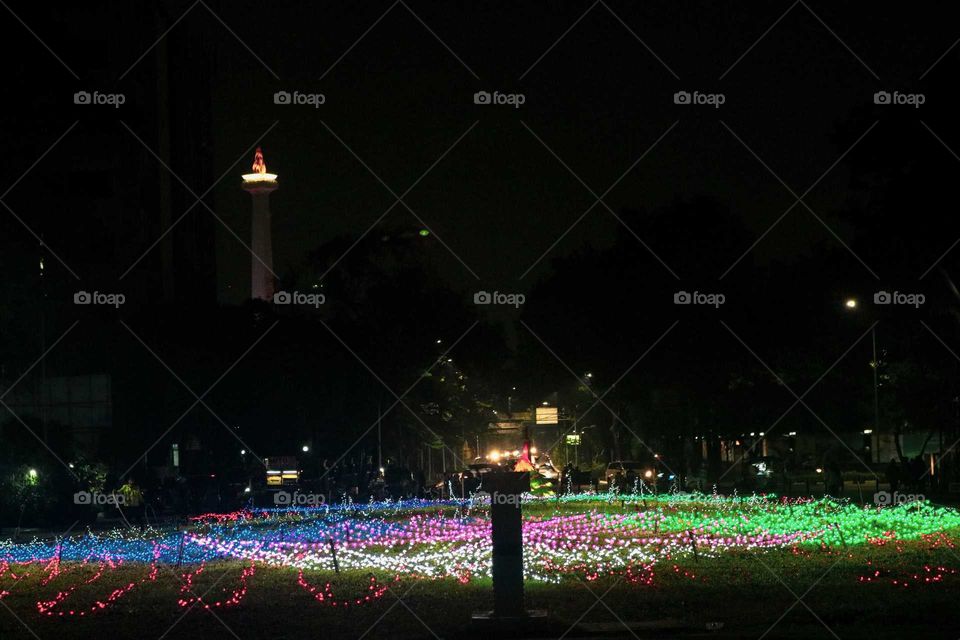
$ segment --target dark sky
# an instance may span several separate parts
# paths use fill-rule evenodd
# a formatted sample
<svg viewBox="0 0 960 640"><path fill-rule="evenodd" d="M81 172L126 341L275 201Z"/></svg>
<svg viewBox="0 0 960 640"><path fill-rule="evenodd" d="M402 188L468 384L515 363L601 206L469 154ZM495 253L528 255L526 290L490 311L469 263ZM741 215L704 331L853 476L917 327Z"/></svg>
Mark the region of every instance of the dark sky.
<svg viewBox="0 0 960 640"><path fill-rule="evenodd" d="M872 5L824 3L763 3L734 9L729 3L411 3L327 4L236 2L204 4L158 4L170 25L189 9L161 47L207 47L212 53L212 120L196 145L213 148L212 177L184 176L199 193L224 172L228 173L213 191L213 208L241 238L249 238L248 196L239 189L239 177L253 159L245 150L276 122L262 141L268 167L280 174L281 189L273 196L275 269L281 275L300 264L308 251L339 235L355 237L369 228L395 200L353 153L400 195L475 123L474 127L404 199L445 244L443 270L454 284L472 288L477 275L485 288L525 289L548 269L550 257L611 240L619 223L599 204L523 280L519 279L596 200L572 172L599 196L662 137L604 199L611 209L655 210L676 200L705 195L732 209L758 237L795 199L730 132L734 132L798 194L806 190L881 114L884 120L869 135L882 137L907 108L878 112L871 99L878 89L918 91L920 77L951 47L957 35L942 7L904 13ZM156 41L157 33L116 36L124 20L105 2L87 9L99 18L71 31L71 13L11 5L40 39L81 78L77 82L24 26L9 20L8 56L28 57L47 94L64 99L72 88L127 87L154 64L149 54L121 81L115 81ZM754 250L760 260L791 255L813 244L837 242L801 207L794 209ZM843 238L856 231L834 217L851 197L846 163L840 162L807 197L807 203ZM230 301L245 297L249 254L218 223L217 266L221 296ZM327 103L319 108L272 104L275 90L324 93ZM524 93L523 107L474 105L472 97L477 90ZM722 108L673 104L677 90L724 93ZM421 225L404 206L396 205L375 233L391 225ZM689 274L666 253L660 257L681 277L711 278L720 274ZM106 118L129 118L138 105L126 105ZM731 264L747 246L729 248ZM930 71L928 82L949 67L945 64ZM571 169L564 168L534 133ZM657 238L644 238L656 252ZM59 130L48 124L48 139Z"/></svg>
<svg viewBox="0 0 960 640"><path fill-rule="evenodd" d="M773 345L787 320L798 330L809 330L806 312L819 321L814 338L851 343L864 330L865 314L839 321L836 306L850 291L866 297L877 282L844 244L853 245L884 278L916 278L956 241L951 186L960 166L945 146L960 149L953 108L960 34L946 9L827 3L440 3L184 2L147 5L102 2L55 8L12 2L0 41L12 73L3 117L1 167L13 192L0 196L26 223L0 212L0 264L19 297L42 305L48 291L36 292L37 230L79 275L79 284L52 259L45 277L64 324L73 320L72 294L78 288L155 292L161 270L159 198L167 173L134 136L159 154L163 113L172 119L172 168L225 222L198 206L178 224L173 249L178 287L211 255L215 271L203 300L248 300L250 255L238 239L249 240L250 200L239 186L259 139L269 169L279 174L280 189L272 197L275 271L282 276L300 267L310 251L333 241L349 244L370 228L414 183L404 203L394 207L369 235L429 226L440 271L469 305L471 290L547 291L523 316L552 344L564 344L564 357L595 340L575 366L613 380L682 312L693 322L708 317L671 303L678 288L730 291L730 311ZM529 358L542 380L521 379L521 388L555 389L569 374L515 321L516 350L483 345L499 365L509 350ZM680 351L716 361L743 351L713 317L684 333ZM405 365L433 352L438 327L419 325L408 355L380 348L385 360ZM71 97L79 90L126 93L131 99L120 109L74 106ZM326 348L351 365L373 390L357 387L355 400L368 406L379 389L341 345L321 334ZM877 90L925 93L924 108L874 105ZM322 107L273 104L276 91L325 94ZM523 107L473 104L476 91L524 94ZM674 104L677 91L723 94L722 107ZM663 224L674 202L710 198L714 206L690 207L677 224ZM610 254L564 265L550 261L592 247L614 246ZM666 267L625 234L614 212L640 231ZM696 217L721 210L747 231L722 229ZM174 220L193 199L171 177ZM157 97L158 60L169 60L170 96ZM729 288L716 286L717 277L749 251ZM875 164L886 183L867 188L856 180ZM438 311L435 320L455 338L466 328ZM36 315L18 312L19 331L32 340ZM191 368L210 365L189 342L182 351ZM801 255L815 256L793 272L773 263ZM130 280L118 283L118 274L149 248ZM116 323L90 326L130 339ZM25 345L20 359L29 364L41 348ZM802 205L771 226L815 183ZM251 412L275 410L256 396ZM809 289L801 299L790 288L799 280ZM570 287L593 288L587 303ZM613 308L631 298L645 302L630 309ZM917 254L908 262L895 258L906 247ZM214 321L213 336L234 334ZM381 315L384 307L363 307L364 314ZM673 350L660 353L670 372ZM602 193L605 200L576 222ZM519 368L496 377L505 385ZM729 351L716 353L717 333ZM371 347L367 334L350 343ZM927 202L930 190L947 202ZM895 189L898 172L911 178ZM136 355L155 367L135 342Z"/></svg>
<svg viewBox="0 0 960 640"><path fill-rule="evenodd" d="M480 6L410 4L425 26L399 3L351 49L353 43L390 5L316 9L305 16L301 6L254 5L230 13L238 34L279 77L279 81L238 43L223 45L220 67L224 80L217 101L217 164L223 167L275 120L280 122L264 140L269 165L280 173L282 189L275 197L275 242L280 268L329 236L364 231L394 200L327 129L327 125L395 191L400 194L476 121L477 125L410 194L405 201L484 282L508 290L542 253L595 201L587 189L524 127L524 122L599 196L675 123L679 122L605 199L610 208L656 209L676 199L708 194L735 210L759 236L794 200L720 122L725 122L798 194L807 189L854 140L837 132L857 110L871 110L873 93L884 87L908 91L954 40L946 20L930 11L912 18L811 4L825 26L802 4L795 5L751 51L745 53L790 5L768 4L734 14L727 3L597 4L554 46L555 42L591 5L564 2L549 6L484 3ZM828 232L798 207L756 248L760 256L787 254L810 243L831 241ZM600 204L553 251L563 254L586 242L605 243L618 223ZM841 162L810 195L809 204L827 220L843 202L849 179ZM328 102L320 108L271 105L273 91L277 89L323 92ZM720 109L674 105L672 95L678 90L725 93L726 102ZM472 93L478 90L524 93L527 102L520 108L472 105ZM245 200L227 179L217 195L223 211L245 211ZM451 256L445 270L458 282L470 282L471 274ZM224 256L246 259L231 239L223 239ZM387 220L418 222L399 205ZM534 280L547 264L542 263L526 277ZM731 261L747 247L731 247ZM448 52L427 27L451 48Z"/></svg>
<svg viewBox="0 0 960 640"><path fill-rule="evenodd" d="M280 122L264 142L270 164L281 173L282 191L276 197L275 237L280 265L330 235L366 229L394 199L326 129L324 122L400 194L476 121L480 123L411 193L406 201L482 279L510 286L595 199L524 127L524 122L597 194L602 193L676 121L680 122L605 199L611 208L657 208L679 197L709 194L741 212L750 228L761 233L794 199L719 122L723 120L799 194L835 161L849 140L836 140L837 126L858 108L870 108L874 90L915 86L917 78L952 44L953 33L931 12L913 23L900 15L861 15L860 11L813 7L827 26L798 4L737 64L729 69L790 5L768 5L736 18L725 3L608 6L665 64L660 63L603 4L598 4L528 72L526 71L591 5L567 2L547 7L410 5L418 15L454 52L449 52L399 3L333 69L329 68L390 5L374 5L334 15L319 9L314 17L274 5L234 13L239 35L282 78L279 82L239 44L224 46L223 75L233 78L218 101L218 157L222 166L275 119ZM826 238L827 231L798 208L757 249L764 255ZM561 253L589 241L604 241L617 223L599 204L555 250ZM841 164L811 194L809 203L828 220L848 179ZM328 103L319 109L271 105L273 89L324 92ZM719 109L673 105L674 90L723 91L728 101ZM526 103L520 108L472 105L472 92L481 89L525 93ZM220 190L224 210L244 209L241 196ZM449 271L466 280L471 275L451 258ZM412 220L410 213L398 205L389 217Z"/></svg>

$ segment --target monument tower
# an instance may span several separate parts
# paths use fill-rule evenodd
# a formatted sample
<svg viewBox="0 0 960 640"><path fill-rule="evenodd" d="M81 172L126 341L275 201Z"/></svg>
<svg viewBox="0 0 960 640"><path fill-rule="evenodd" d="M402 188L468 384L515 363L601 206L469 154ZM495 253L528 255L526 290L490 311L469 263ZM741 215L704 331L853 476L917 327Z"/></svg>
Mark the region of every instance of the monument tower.
<svg viewBox="0 0 960 640"><path fill-rule="evenodd" d="M267 301L272 301L275 288L275 280L273 270L271 228L271 217L269 205L269 195L278 188L277 174L267 173L261 148L257 147L251 173L243 175L243 189L250 193L252 198L251 243L251 298Z"/></svg>

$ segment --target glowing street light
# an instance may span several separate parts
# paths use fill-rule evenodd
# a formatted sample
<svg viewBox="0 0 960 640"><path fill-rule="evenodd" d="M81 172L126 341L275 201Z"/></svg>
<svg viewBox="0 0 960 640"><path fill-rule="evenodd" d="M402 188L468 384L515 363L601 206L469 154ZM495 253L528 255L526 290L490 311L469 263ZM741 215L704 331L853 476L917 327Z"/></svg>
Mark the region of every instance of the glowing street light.
<svg viewBox="0 0 960 640"><path fill-rule="evenodd" d="M871 364L873 381L874 399L874 423L873 428L869 434L865 429L864 434L869 435L875 431L879 434L879 382L878 375L879 361L877 355L876 322L870 327L872 350L872 360ZM858 301L854 298L847 298L844 304L847 310L856 310L858 306ZM871 458L876 454L871 453Z"/></svg>
<svg viewBox="0 0 960 640"><path fill-rule="evenodd" d="M309 451L310 450L308 445L304 445L302 446L302 450L304 453L308 453Z"/></svg>

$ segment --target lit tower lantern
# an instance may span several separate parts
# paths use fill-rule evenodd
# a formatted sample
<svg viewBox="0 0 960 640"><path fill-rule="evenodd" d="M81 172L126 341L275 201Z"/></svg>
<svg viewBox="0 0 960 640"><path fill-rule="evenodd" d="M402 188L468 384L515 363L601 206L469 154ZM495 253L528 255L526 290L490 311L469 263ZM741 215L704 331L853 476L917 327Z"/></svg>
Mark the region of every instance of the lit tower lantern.
<svg viewBox="0 0 960 640"><path fill-rule="evenodd" d="M272 301L275 288L272 254L271 219L269 200L270 193L278 188L277 174L267 173L266 167L261 149L257 147L255 154L255 159L252 167L253 173L243 175L243 189L250 193L252 197L251 250L251 298L267 301Z"/></svg>

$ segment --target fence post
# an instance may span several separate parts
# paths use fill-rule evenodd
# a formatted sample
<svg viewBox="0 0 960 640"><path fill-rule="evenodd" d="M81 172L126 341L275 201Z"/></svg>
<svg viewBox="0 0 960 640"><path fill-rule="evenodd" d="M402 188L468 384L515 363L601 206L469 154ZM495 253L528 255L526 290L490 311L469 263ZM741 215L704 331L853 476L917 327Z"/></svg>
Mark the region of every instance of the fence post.
<svg viewBox="0 0 960 640"><path fill-rule="evenodd" d="M335 544L332 536L328 538L328 542L332 555L334 565L335 573L338 574L340 573Z"/></svg>
<svg viewBox="0 0 960 640"><path fill-rule="evenodd" d="M180 569L182 565L183 556L185 541L185 531L181 531L180 542L179 540L178 551L177 568Z"/></svg>

